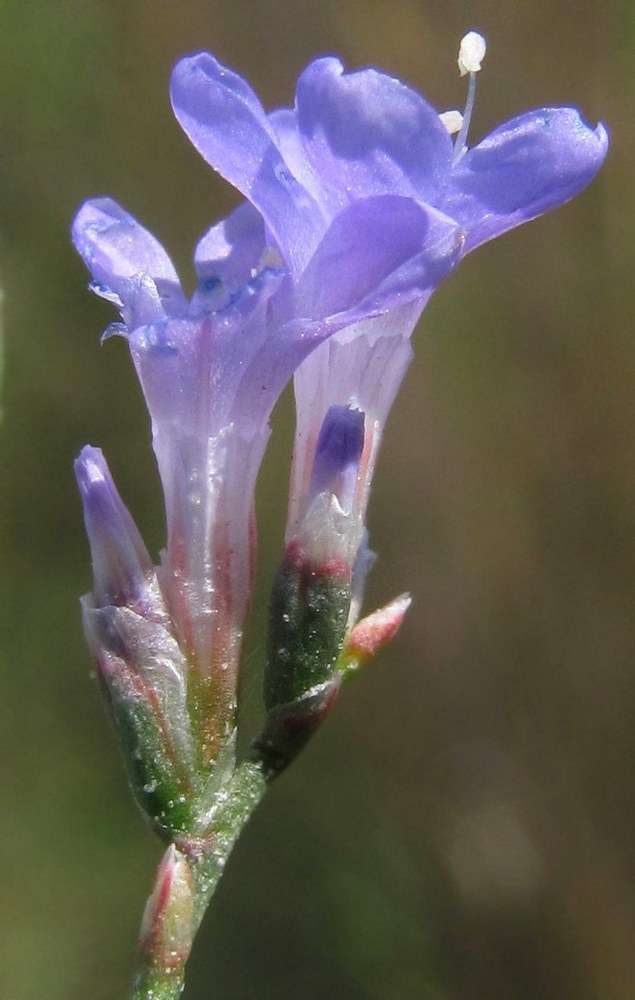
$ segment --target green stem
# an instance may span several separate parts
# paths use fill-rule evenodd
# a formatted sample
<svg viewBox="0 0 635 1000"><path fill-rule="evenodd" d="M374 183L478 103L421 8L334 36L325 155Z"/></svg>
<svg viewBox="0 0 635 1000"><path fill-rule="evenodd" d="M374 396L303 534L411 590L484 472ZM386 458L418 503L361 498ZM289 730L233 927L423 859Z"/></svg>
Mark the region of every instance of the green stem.
<svg viewBox="0 0 635 1000"><path fill-rule="evenodd" d="M160 971L145 967L139 971L134 981L129 1000L173 1000L180 997L184 988L184 965L181 965L173 977Z"/></svg>
<svg viewBox="0 0 635 1000"><path fill-rule="evenodd" d="M162 924L154 933L149 933L142 942L138 968L130 995L130 1000L177 1000L184 988L184 970L193 940L220 879L226 862L241 832L266 791L269 778L263 763L253 757L241 763L221 793L224 801L217 811L205 841L205 849L198 841L195 847L182 844L171 855L192 877L187 886L182 879L178 884L178 897L173 906L169 896L171 883L165 882L165 898L155 896L154 905ZM187 928L183 928L183 913L187 909Z"/></svg>

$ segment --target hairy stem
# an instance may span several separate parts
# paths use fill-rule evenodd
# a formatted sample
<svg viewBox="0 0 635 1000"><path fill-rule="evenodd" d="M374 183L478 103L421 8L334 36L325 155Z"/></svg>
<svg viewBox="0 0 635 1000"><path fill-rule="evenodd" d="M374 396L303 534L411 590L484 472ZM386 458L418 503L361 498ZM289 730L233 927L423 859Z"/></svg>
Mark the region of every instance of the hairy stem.
<svg viewBox="0 0 635 1000"><path fill-rule="evenodd" d="M266 769L260 760L253 757L240 764L227 784L219 794L220 801L208 833L203 841L189 842L183 841L169 847L160 866L154 891L148 902L140 936L139 962L129 1000L176 1000L183 992L185 965L196 933L222 874L226 862L242 830L262 798L269 780Z"/></svg>

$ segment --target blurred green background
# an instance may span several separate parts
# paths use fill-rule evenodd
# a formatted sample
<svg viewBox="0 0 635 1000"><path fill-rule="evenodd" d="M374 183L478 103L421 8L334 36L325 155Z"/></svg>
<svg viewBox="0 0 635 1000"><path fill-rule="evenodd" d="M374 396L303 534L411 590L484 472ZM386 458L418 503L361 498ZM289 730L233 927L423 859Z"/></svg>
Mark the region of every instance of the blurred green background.
<svg viewBox="0 0 635 1000"><path fill-rule="evenodd" d="M635 607L635 345L633 341L635 22L631 0L583 0L577 3L432 0L3 0L0 4L0 274L5 293L6 379L2 428L0 777L1 781L0 1000L102 1000L124 997L140 915L161 849L135 810L90 671L76 600L90 585L89 558L70 466L84 441L103 447L123 494L155 553L163 542L162 508L144 409L123 341L98 342L112 310L86 293L86 273L70 247L68 228L74 209L89 195L114 195L161 238L188 279L194 239L235 203L236 195L202 163L172 118L167 95L169 69L181 54L207 47L248 77L270 107L289 102L297 73L312 56L335 51L351 66L373 64L410 81L442 109L463 105L464 89L455 65L459 37L472 26L486 33L490 48L481 77L471 140L529 106L571 103L612 130L612 151L600 178L577 202L478 251L438 292L419 325L414 363L391 418L370 510L371 543L381 556L370 585L368 607L411 588L414 606L397 641L344 695L324 729L269 795L236 849L191 960L186 998L287 1000L631 1000L635 995ZM257 707L264 596L281 548L293 411L288 394L277 412L260 488L260 597L244 675L248 707Z"/></svg>

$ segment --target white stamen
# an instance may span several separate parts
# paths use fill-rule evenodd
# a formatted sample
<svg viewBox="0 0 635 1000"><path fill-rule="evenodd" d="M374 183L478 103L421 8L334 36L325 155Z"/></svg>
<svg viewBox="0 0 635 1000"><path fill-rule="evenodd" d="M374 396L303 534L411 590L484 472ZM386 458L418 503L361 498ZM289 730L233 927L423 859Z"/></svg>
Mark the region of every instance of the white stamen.
<svg viewBox="0 0 635 1000"><path fill-rule="evenodd" d="M439 116L442 123L450 135L456 134L461 128L463 121L463 116L459 110L449 110L442 113Z"/></svg>
<svg viewBox="0 0 635 1000"><path fill-rule="evenodd" d="M479 33L472 31L466 34L461 41L458 59L458 64L461 77L469 72L469 79L467 99L462 123L455 142L452 165L456 164L467 149L466 141L471 118L474 106L476 85L476 74L481 68L481 64L486 52L486 41Z"/></svg>
<svg viewBox="0 0 635 1000"><path fill-rule="evenodd" d="M458 65L461 76L480 71L481 67L481 63L486 53L486 42L484 37L475 31L470 31L461 40L458 58Z"/></svg>

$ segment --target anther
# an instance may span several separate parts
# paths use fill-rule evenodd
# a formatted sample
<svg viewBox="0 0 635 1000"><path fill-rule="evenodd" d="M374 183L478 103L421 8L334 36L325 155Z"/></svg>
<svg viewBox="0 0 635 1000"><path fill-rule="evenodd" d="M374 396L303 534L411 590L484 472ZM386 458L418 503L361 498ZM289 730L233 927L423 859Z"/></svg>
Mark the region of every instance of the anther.
<svg viewBox="0 0 635 1000"><path fill-rule="evenodd" d="M461 112L455 109L440 113L439 118L449 134L452 135L458 133L463 123L463 116Z"/></svg>
<svg viewBox="0 0 635 1000"><path fill-rule="evenodd" d="M483 36L474 31L470 31L461 40L458 60L458 65L461 76L480 71L481 67L481 63L486 53L486 42Z"/></svg>
<svg viewBox="0 0 635 1000"><path fill-rule="evenodd" d="M467 135L474 106L476 85L476 73L480 71L482 61L486 52L486 42L483 36L474 31L470 31L461 40L458 58L458 65L461 77L469 73L468 94L463 119L455 142L452 165L456 164L466 150Z"/></svg>

